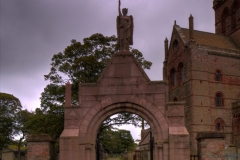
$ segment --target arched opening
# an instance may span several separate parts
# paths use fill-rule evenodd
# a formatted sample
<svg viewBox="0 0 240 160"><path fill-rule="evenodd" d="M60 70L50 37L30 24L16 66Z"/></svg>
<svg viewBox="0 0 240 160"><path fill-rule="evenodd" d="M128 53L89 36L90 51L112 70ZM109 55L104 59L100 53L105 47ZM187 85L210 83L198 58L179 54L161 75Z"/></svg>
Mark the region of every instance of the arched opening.
<svg viewBox="0 0 240 160"><path fill-rule="evenodd" d="M145 143L150 141L150 127L146 121L138 115L132 113L126 112L122 112L113 115L104 120L98 131L96 142L96 160L100 160L108 158L115 158L124 159L127 157L133 157L135 149L141 150L141 155L149 155L150 152L149 143Z"/></svg>
<svg viewBox="0 0 240 160"><path fill-rule="evenodd" d="M180 84L184 82L184 67L183 63L179 63L178 69L179 77L178 75L179 79L179 82Z"/></svg>
<svg viewBox="0 0 240 160"><path fill-rule="evenodd" d="M224 128L225 124L222 118L217 118L214 123L215 129L215 131L220 131L218 132L223 131L224 131Z"/></svg>
<svg viewBox="0 0 240 160"><path fill-rule="evenodd" d="M90 112L86 115L86 121L90 120L89 124L87 126L83 123L86 123L84 119L80 126L80 130L79 128L80 134L79 141L81 145L84 149L86 145L91 147L89 147L89 149L84 150L84 156L88 157L92 160L96 160L95 144L96 146L96 139L98 131L101 125L106 118L111 116L115 114L124 112L133 113L138 115L148 122L148 123L151 128L154 139L159 141L160 140L164 140L168 139L168 125L163 115L160 111L157 111L157 107L151 106L152 109L148 110L147 108L143 107L140 105L132 103L116 103L118 104L113 104L105 107L97 112L96 111L95 107L89 111ZM158 147L154 148L154 157L162 156L164 148L156 148ZM93 117L91 118L87 118L88 117ZM161 121L158 120L161 119Z"/></svg>
<svg viewBox="0 0 240 160"><path fill-rule="evenodd" d="M222 75L220 70L216 70L215 75L215 80L219 82L222 81Z"/></svg>
<svg viewBox="0 0 240 160"><path fill-rule="evenodd" d="M220 92L216 93L215 99L215 103L216 107L223 107L224 105L224 101L222 93L218 93Z"/></svg>
<svg viewBox="0 0 240 160"><path fill-rule="evenodd" d="M170 82L171 86L176 86L177 84L177 74L175 69L173 67L170 72Z"/></svg>

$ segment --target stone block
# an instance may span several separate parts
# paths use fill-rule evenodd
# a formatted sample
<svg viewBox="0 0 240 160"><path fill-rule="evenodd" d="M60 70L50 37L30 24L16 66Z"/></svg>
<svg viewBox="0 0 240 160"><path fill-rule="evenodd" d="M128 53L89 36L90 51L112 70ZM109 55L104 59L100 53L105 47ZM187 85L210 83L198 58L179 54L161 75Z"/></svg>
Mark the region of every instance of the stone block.
<svg viewBox="0 0 240 160"><path fill-rule="evenodd" d="M123 85L132 85L130 84L136 85L138 82L138 78L136 77L125 77L127 78L123 78Z"/></svg>
<svg viewBox="0 0 240 160"><path fill-rule="evenodd" d="M110 86L108 87L98 87L98 94L101 95L109 95L116 94L117 90L117 87L115 86Z"/></svg>
<svg viewBox="0 0 240 160"><path fill-rule="evenodd" d="M132 70L130 70L131 72L131 76L136 77L142 76L142 74L139 69L137 65L135 64L131 64L131 68L128 68Z"/></svg>
<svg viewBox="0 0 240 160"><path fill-rule="evenodd" d="M122 85L123 83L123 78L117 77L119 78L112 77L114 78L109 78L109 84L110 86L115 85L113 86L118 85Z"/></svg>
<svg viewBox="0 0 240 160"><path fill-rule="evenodd" d="M104 76L107 77L115 77L115 65L111 65L107 70Z"/></svg>
<svg viewBox="0 0 240 160"><path fill-rule="evenodd" d="M116 64L116 70L115 77L131 77L131 64Z"/></svg>

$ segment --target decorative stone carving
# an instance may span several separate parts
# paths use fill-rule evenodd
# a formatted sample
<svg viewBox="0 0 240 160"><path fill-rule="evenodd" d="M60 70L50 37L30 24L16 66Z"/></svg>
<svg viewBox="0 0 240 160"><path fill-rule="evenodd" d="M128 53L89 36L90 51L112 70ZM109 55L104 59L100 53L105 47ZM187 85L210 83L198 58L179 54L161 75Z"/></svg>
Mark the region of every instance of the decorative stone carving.
<svg viewBox="0 0 240 160"><path fill-rule="evenodd" d="M176 107L175 107L172 109L171 110L168 115L168 117L170 121L170 122L175 123L181 123L182 118L183 118L180 113L179 109Z"/></svg>
<svg viewBox="0 0 240 160"><path fill-rule="evenodd" d="M79 124L79 119L81 118L80 115L77 114L76 111L74 111L73 109L69 111L66 115L66 120L67 118L66 125L69 126L78 126Z"/></svg>
<svg viewBox="0 0 240 160"><path fill-rule="evenodd" d="M33 151L32 151L34 156L41 156L43 152L43 150L42 146L38 145L34 145L36 146L33 146Z"/></svg>
<svg viewBox="0 0 240 160"><path fill-rule="evenodd" d="M207 146L208 151L214 154L215 153L217 153L219 149L219 147L218 143L214 142L209 142Z"/></svg>

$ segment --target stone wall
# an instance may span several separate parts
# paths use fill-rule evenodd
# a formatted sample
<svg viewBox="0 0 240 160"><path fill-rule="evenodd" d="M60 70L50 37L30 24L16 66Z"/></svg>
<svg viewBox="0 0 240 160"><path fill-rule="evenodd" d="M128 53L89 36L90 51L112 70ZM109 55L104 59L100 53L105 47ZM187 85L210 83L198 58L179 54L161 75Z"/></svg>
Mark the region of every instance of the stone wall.
<svg viewBox="0 0 240 160"><path fill-rule="evenodd" d="M51 136L47 135L28 135L27 140L27 160L55 160L55 141Z"/></svg>
<svg viewBox="0 0 240 160"><path fill-rule="evenodd" d="M225 140L225 135L224 133L214 132L200 132L199 134L198 132L196 139L197 139L198 147L198 155L200 160L225 160Z"/></svg>

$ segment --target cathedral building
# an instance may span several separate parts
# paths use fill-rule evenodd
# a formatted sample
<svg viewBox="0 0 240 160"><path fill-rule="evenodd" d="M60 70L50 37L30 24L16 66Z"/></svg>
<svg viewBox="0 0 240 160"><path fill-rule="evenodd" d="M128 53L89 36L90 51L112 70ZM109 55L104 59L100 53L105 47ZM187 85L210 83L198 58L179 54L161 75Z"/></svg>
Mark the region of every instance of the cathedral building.
<svg viewBox="0 0 240 160"><path fill-rule="evenodd" d="M215 12L215 33L210 33L202 31L194 30L194 19L191 14L189 18L189 29L182 28L175 22L172 33L171 40L165 40L165 57L163 71L163 80L169 81L169 101L181 101L185 102L185 124L190 136L190 144L191 154L197 154L197 142L196 138L199 132L220 132L226 134L225 141L226 145L235 147L240 149L240 0L213 0L213 8Z"/></svg>

